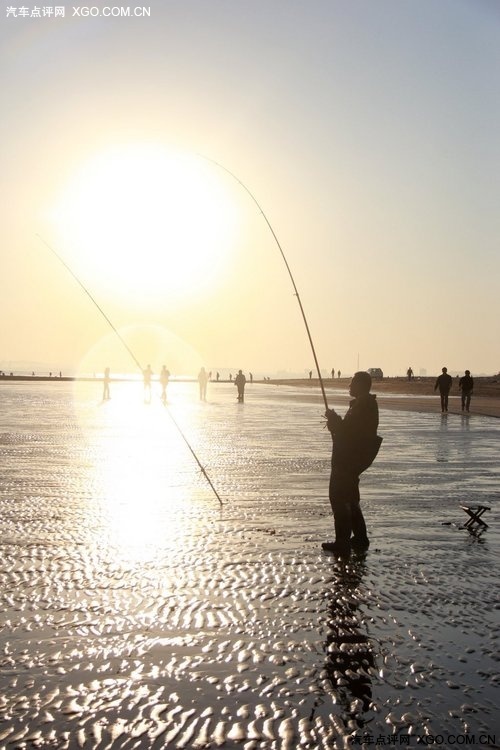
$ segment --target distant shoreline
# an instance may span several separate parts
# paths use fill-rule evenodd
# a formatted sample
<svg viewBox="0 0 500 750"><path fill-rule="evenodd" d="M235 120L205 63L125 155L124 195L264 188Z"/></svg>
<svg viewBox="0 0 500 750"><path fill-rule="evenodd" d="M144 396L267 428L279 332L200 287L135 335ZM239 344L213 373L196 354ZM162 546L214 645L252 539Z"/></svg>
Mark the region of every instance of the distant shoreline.
<svg viewBox="0 0 500 750"><path fill-rule="evenodd" d="M432 394L436 376L413 378L410 382L406 377L396 376L373 380L373 388L381 391L412 394L416 393L420 394L425 393ZM76 381L102 381L105 377L101 374L93 376L45 375L32 375L9 373L0 374L0 381ZM317 377L307 378L254 378L253 383L261 383L277 385L286 385L298 387L319 387L319 381ZM476 391L480 390L482 395L500 395L500 374L492 376L478 376L474 378ZM351 380L351 376L338 378L324 377L323 382L325 388L345 388ZM110 377L113 382L134 382L141 379L139 375L135 376L131 375L127 377ZM197 382L197 376L183 377L170 376L173 382ZM230 383L235 381L228 378L212 378L210 382ZM455 377L452 389L458 388L458 377ZM246 382L250 384L248 377Z"/></svg>
<svg viewBox="0 0 500 750"><path fill-rule="evenodd" d="M5 382L90 382L101 383L105 380L103 375L89 376L61 376L57 375L47 376L15 375L5 374L0 376L0 383ZM140 375L127 377L110 377L110 383L121 383L125 382L136 383L143 383L142 379ZM173 383L178 382L184 383L188 382L197 383L198 381L197 377L179 377L171 376L169 382ZM220 383L234 383L234 377L233 380L220 378L217 380L212 378L209 382L213 384ZM254 379L253 383L267 384L278 381L267 381ZM151 382L160 382L158 377ZM247 385L252 384L247 379Z"/></svg>

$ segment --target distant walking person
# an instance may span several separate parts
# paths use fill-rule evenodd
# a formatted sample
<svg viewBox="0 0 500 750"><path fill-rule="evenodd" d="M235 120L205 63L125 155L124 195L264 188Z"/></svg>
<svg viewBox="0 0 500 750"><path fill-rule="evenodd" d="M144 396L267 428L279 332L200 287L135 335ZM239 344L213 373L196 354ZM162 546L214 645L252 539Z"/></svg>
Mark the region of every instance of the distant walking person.
<svg viewBox="0 0 500 750"><path fill-rule="evenodd" d="M331 373L331 378L334 379L335 377L335 370L336 369L332 368Z"/></svg>
<svg viewBox="0 0 500 750"><path fill-rule="evenodd" d="M338 376L339 380L341 376L341 372L339 369L338 371Z"/></svg>
<svg viewBox="0 0 500 750"><path fill-rule="evenodd" d="M310 370L309 373L309 379L312 379L312 370Z"/></svg>
<svg viewBox="0 0 500 750"><path fill-rule="evenodd" d="M208 375L206 372L204 367L201 367L200 371L198 375L199 389L199 394L200 400L206 401L206 393L207 389Z"/></svg>
<svg viewBox="0 0 500 750"><path fill-rule="evenodd" d="M110 380L110 368L106 367L104 372L103 389L103 400L109 400L110 398L110 390L109 386Z"/></svg>
<svg viewBox="0 0 500 750"><path fill-rule="evenodd" d="M246 382L246 378L241 369L240 369L237 374L235 378L234 382L237 387L238 393L237 399L240 403L244 401L244 391Z"/></svg>
<svg viewBox="0 0 500 750"><path fill-rule="evenodd" d="M342 556L348 556L353 548L361 550L367 549L369 545L365 521L360 506L359 481L360 474L370 466L378 453L382 440L377 434L379 415L376 397L370 393L372 380L369 372L356 372L352 379L349 388L349 393L352 398L349 409L343 418L332 409L326 410L327 426L332 435L332 452L329 497L334 518L335 542L325 542L321 545L325 551L337 553Z"/></svg>
<svg viewBox="0 0 500 750"><path fill-rule="evenodd" d="M249 374L250 380L251 385L253 382L253 374L251 371Z"/></svg>
<svg viewBox="0 0 500 750"><path fill-rule="evenodd" d="M413 377L413 371L411 367L412 366L410 366L407 371L407 375L408 381L411 381Z"/></svg>
<svg viewBox="0 0 500 750"><path fill-rule="evenodd" d="M453 380L451 376L447 372L447 367L442 367L442 373L436 380L434 388L435 392L439 388L441 403L441 409L442 413L448 412L448 401L449 393L451 389Z"/></svg>
<svg viewBox="0 0 500 750"><path fill-rule="evenodd" d="M170 372L164 364L160 373L160 381L162 388L161 400L165 403L167 399L167 389L169 381L170 376Z"/></svg>
<svg viewBox="0 0 500 750"><path fill-rule="evenodd" d="M151 384L153 372L151 368L150 364L148 364L146 369L143 371L144 391L145 396L145 400L151 401Z"/></svg>
<svg viewBox="0 0 500 750"><path fill-rule="evenodd" d="M461 407L462 411L466 410L468 413L470 410L470 405L472 393L473 392L474 382L469 370L465 370L465 375L460 378L459 383L459 388L461 391Z"/></svg>

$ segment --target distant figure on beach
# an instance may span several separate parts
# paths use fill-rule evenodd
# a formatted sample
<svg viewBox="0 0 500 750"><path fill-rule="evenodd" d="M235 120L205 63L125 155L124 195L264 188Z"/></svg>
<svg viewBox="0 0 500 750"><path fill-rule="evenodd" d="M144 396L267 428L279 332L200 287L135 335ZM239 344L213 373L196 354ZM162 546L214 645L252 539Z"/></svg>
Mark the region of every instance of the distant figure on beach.
<svg viewBox="0 0 500 750"><path fill-rule="evenodd" d="M165 403L167 399L167 389L169 381L170 375L170 371L163 364L160 374L160 383L162 388L161 399Z"/></svg>
<svg viewBox="0 0 500 750"><path fill-rule="evenodd" d="M332 409L326 410L327 426L332 435L333 442L329 491L329 497L334 518L335 534L335 541L322 543L323 550L346 556L350 554L352 548L360 550L367 549L369 545L365 521L360 506L359 477L373 462L379 450L382 440L377 434L379 419L378 406L375 395L370 394L372 380L369 372L356 372L350 383L349 392L353 399L346 414L343 418Z"/></svg>
<svg viewBox="0 0 500 750"><path fill-rule="evenodd" d="M251 372L249 374L250 382L252 385L253 381L253 373Z"/></svg>
<svg viewBox="0 0 500 750"><path fill-rule="evenodd" d="M339 379L340 379L341 375L341 371L339 369L337 374Z"/></svg>
<svg viewBox="0 0 500 750"><path fill-rule="evenodd" d="M229 375L229 379L232 383L232 373L230 373Z"/></svg>
<svg viewBox="0 0 500 750"><path fill-rule="evenodd" d="M439 388L441 403L441 409L442 413L448 412L448 401L449 393L451 389L453 380L451 376L447 372L447 368L443 366L441 375L437 377L434 389L435 392Z"/></svg>
<svg viewBox="0 0 500 750"><path fill-rule="evenodd" d="M336 369L332 368L331 373L331 378L334 379L335 377L335 370Z"/></svg>
<svg viewBox="0 0 500 750"><path fill-rule="evenodd" d="M109 386L110 380L110 368L106 367L104 371L103 388L103 400L109 400L110 398L110 390Z"/></svg>
<svg viewBox="0 0 500 750"><path fill-rule="evenodd" d="M407 371L407 375L408 381L411 381L413 377L413 371L411 367L412 366L410 366Z"/></svg>
<svg viewBox="0 0 500 750"><path fill-rule="evenodd" d="M312 379L312 370L310 370L309 373L309 379Z"/></svg>
<svg viewBox="0 0 500 750"><path fill-rule="evenodd" d="M471 397L473 392L474 382L469 370L465 370L465 375L460 378L459 383L459 388L461 391L461 407L462 411L466 410L468 412L470 411L470 407Z"/></svg>
<svg viewBox="0 0 500 750"><path fill-rule="evenodd" d="M144 390L145 401L147 399L149 402L151 399L151 383L153 372L149 363L146 368L143 372Z"/></svg>
<svg viewBox="0 0 500 750"><path fill-rule="evenodd" d="M234 382L237 387L238 393L237 399L240 403L244 401L244 391L246 382L246 378L241 369L240 369L237 374L235 378Z"/></svg>
<svg viewBox="0 0 500 750"><path fill-rule="evenodd" d="M218 371L216 373L216 380L218 383L220 376L220 375Z"/></svg>
<svg viewBox="0 0 500 750"><path fill-rule="evenodd" d="M206 396L208 377L204 367L201 367L200 371L198 375L199 389L199 396L200 400L206 401Z"/></svg>

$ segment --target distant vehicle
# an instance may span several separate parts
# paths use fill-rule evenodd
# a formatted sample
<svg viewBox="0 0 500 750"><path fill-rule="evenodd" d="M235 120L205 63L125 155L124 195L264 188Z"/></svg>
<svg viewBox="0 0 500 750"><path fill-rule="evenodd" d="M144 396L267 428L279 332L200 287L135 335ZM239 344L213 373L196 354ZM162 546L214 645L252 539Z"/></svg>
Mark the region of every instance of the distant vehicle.
<svg viewBox="0 0 500 750"><path fill-rule="evenodd" d="M372 378L378 378L383 379L383 372L381 368L368 368L367 372L370 374Z"/></svg>

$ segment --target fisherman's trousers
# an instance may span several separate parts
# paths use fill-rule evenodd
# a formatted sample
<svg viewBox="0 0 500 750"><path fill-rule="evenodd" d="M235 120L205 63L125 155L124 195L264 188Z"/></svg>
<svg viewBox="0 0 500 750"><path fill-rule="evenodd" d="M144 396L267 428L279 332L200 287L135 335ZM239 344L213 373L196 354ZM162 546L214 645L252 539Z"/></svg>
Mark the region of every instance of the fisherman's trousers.
<svg viewBox="0 0 500 750"><path fill-rule="evenodd" d="M360 507L359 476L356 472L351 472L332 466L329 488L329 497L334 518L336 542L349 544L351 534L356 538L362 540L367 538L366 524Z"/></svg>

